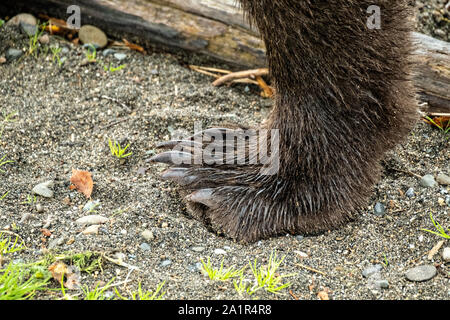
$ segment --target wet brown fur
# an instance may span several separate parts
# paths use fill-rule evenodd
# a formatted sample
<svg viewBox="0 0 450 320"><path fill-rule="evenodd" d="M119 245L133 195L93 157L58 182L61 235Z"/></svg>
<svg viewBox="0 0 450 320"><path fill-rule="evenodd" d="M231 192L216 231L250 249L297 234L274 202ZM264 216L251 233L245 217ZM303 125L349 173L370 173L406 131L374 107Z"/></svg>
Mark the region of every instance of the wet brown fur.
<svg viewBox="0 0 450 320"><path fill-rule="evenodd" d="M247 167L226 168L222 167L191 168L190 173L198 179L185 187L188 193L205 187L214 188L213 197L215 204L209 206L188 201L188 208L198 217L208 222L214 228L237 240L249 242L284 233L301 234L312 234L336 228L349 221L358 209L365 206L372 187L380 177L380 160L385 152L407 135L417 116L416 106L409 74L411 43L409 37L411 26L409 20L410 12L404 0L240 0L248 17L258 28L266 45L270 72L276 88L275 106L264 127L280 130L280 171L275 176L260 176L259 168ZM381 30L369 30L366 25L369 15L366 11L371 4L381 7Z"/></svg>

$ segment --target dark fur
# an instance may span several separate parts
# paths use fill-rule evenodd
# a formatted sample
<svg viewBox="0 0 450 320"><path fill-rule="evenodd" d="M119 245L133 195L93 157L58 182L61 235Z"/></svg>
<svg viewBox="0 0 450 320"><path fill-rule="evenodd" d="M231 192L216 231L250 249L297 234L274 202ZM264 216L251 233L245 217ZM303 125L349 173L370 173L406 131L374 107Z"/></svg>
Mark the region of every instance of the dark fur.
<svg viewBox="0 0 450 320"><path fill-rule="evenodd" d="M311 234L339 227L349 220L358 208L365 206L372 187L380 177L380 160L385 152L392 147L408 133L417 116L416 105L409 77L411 44L409 38L411 27L409 20L410 13L405 0L241 0L244 10L260 31L266 45L270 71L276 88L275 106L265 126L280 130L280 153L281 169L276 176L259 176L259 168L250 167L228 168L218 167L192 168L190 172L198 179L186 187L188 192L207 187L214 187L213 199L216 203L209 206L189 201L188 206L195 215L207 220L214 228L237 240L253 241L284 233ZM369 30L366 25L368 7L374 4L381 7L382 23L380 30Z"/></svg>

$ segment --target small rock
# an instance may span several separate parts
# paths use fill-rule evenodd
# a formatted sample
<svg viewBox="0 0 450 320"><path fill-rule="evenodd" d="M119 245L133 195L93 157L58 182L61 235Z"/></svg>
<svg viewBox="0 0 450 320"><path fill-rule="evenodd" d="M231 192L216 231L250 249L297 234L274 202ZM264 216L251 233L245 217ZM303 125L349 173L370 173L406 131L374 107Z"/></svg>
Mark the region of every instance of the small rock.
<svg viewBox="0 0 450 320"><path fill-rule="evenodd" d="M198 272L202 270L202 263L200 262L198 262L194 264L188 266L188 270L192 272Z"/></svg>
<svg viewBox="0 0 450 320"><path fill-rule="evenodd" d="M66 240L67 239L63 236L61 237L50 240L48 245L48 249L53 249L59 246L63 245Z"/></svg>
<svg viewBox="0 0 450 320"><path fill-rule="evenodd" d="M110 48L103 50L102 55L106 57L107 56L115 53L117 52L113 49Z"/></svg>
<svg viewBox="0 0 450 320"><path fill-rule="evenodd" d="M38 27L35 25L29 24L25 22L20 22L20 24L19 25L22 32L30 37L33 37L38 31Z"/></svg>
<svg viewBox="0 0 450 320"><path fill-rule="evenodd" d="M385 212L386 208L385 207L382 203L378 202L377 202L374 207L374 214L377 216L383 216Z"/></svg>
<svg viewBox="0 0 450 320"><path fill-rule="evenodd" d="M442 256L444 261L446 262L450 262L450 247L445 247L443 250Z"/></svg>
<svg viewBox="0 0 450 320"><path fill-rule="evenodd" d="M46 34L43 35L38 39L41 44L48 44L50 41L50 39L48 35Z"/></svg>
<svg viewBox="0 0 450 320"><path fill-rule="evenodd" d="M214 252L214 254L222 255L226 255L227 254L225 250L221 249L215 249Z"/></svg>
<svg viewBox="0 0 450 320"><path fill-rule="evenodd" d="M436 181L441 185L450 185L450 177L448 175L441 173L437 176Z"/></svg>
<svg viewBox="0 0 450 320"><path fill-rule="evenodd" d="M414 190L412 187L408 189L405 194L406 194L406 196L410 198L414 197L415 193L414 194Z"/></svg>
<svg viewBox="0 0 450 320"><path fill-rule="evenodd" d="M151 249L150 245L146 243L142 243L140 246L140 248L144 251L149 251Z"/></svg>
<svg viewBox="0 0 450 320"><path fill-rule="evenodd" d="M437 271L435 267L431 265L422 265L417 267L409 269L405 274L406 278L411 281L418 282L426 281L432 279L437 273Z"/></svg>
<svg viewBox="0 0 450 320"><path fill-rule="evenodd" d="M32 190L32 194L36 194L44 197L49 198L53 197L53 191L50 189L49 188L53 187L53 181L51 180L39 184L35 186Z"/></svg>
<svg viewBox="0 0 450 320"><path fill-rule="evenodd" d="M37 25L37 20L33 15L26 13L22 13L15 16L6 22L5 26L12 25L19 26L21 22L26 23L32 25Z"/></svg>
<svg viewBox="0 0 450 320"><path fill-rule="evenodd" d="M387 280L383 279L376 279L378 280L373 280L371 283L373 289L388 289L389 287L389 282Z"/></svg>
<svg viewBox="0 0 450 320"><path fill-rule="evenodd" d="M446 204L445 200L443 198L439 197L438 200L438 204L441 206L445 206Z"/></svg>
<svg viewBox="0 0 450 320"><path fill-rule="evenodd" d="M368 267L364 270L363 269L362 275L366 278L370 277L371 276L376 273L379 273L382 269L383 268L382 265L378 264L376 265L372 265Z"/></svg>
<svg viewBox="0 0 450 320"><path fill-rule="evenodd" d="M165 267L168 266L172 264L172 261L168 259L169 260L166 260L162 261L160 265L161 267Z"/></svg>
<svg viewBox="0 0 450 320"><path fill-rule="evenodd" d="M109 220L108 218L98 215L89 215L80 218L75 221L77 225L91 225L102 224L108 222Z"/></svg>
<svg viewBox="0 0 450 320"><path fill-rule="evenodd" d="M80 41L84 44L91 44L96 45L99 47L97 48L102 48L106 46L108 41L105 33L97 27L89 25L85 25L80 28L78 33Z"/></svg>
<svg viewBox="0 0 450 320"><path fill-rule="evenodd" d="M433 176L433 175L428 174L428 175L423 176L419 182L422 187L432 187L436 185L436 182Z"/></svg>
<svg viewBox="0 0 450 320"><path fill-rule="evenodd" d="M168 227L168 223L167 222L163 222L161 225L162 228L167 228Z"/></svg>
<svg viewBox="0 0 450 320"><path fill-rule="evenodd" d="M302 241L304 238L304 236L299 235L295 237L297 241Z"/></svg>
<svg viewBox="0 0 450 320"><path fill-rule="evenodd" d="M40 213L44 212L43 206L39 203L37 203L36 206L36 210L39 214Z"/></svg>
<svg viewBox="0 0 450 320"><path fill-rule="evenodd" d="M95 208L100 207L100 200L93 200L95 201L91 201L87 202L83 208L83 211L88 212L92 212Z"/></svg>
<svg viewBox="0 0 450 320"><path fill-rule="evenodd" d="M86 228L86 229L82 231L83 234L88 235L94 234L98 234L98 233L100 226L101 225L90 225L90 226Z"/></svg>
<svg viewBox="0 0 450 320"><path fill-rule="evenodd" d="M205 247L198 246L196 247L191 247L190 249L195 252L201 252L205 250Z"/></svg>
<svg viewBox="0 0 450 320"><path fill-rule="evenodd" d="M154 239L154 235L153 235L152 231L148 230L144 230L141 234L141 235L145 240L149 241Z"/></svg>
<svg viewBox="0 0 450 320"><path fill-rule="evenodd" d="M0 64L3 64L7 61L5 57L4 56L0 56Z"/></svg>
<svg viewBox="0 0 450 320"><path fill-rule="evenodd" d="M10 48L6 51L5 56L6 60L8 61L12 61L19 58L23 55L23 52L20 50L12 48Z"/></svg>
<svg viewBox="0 0 450 320"><path fill-rule="evenodd" d="M116 53L114 54L114 58L115 58L120 61L121 61L127 58L127 55L123 53Z"/></svg>

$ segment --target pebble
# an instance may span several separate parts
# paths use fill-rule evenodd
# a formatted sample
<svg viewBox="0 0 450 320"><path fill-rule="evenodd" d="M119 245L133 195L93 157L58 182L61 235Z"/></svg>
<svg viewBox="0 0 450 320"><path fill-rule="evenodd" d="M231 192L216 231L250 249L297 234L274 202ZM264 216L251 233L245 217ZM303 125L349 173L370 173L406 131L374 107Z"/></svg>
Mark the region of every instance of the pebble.
<svg viewBox="0 0 450 320"><path fill-rule="evenodd" d="M450 177L448 175L440 173L437 177L436 180L440 185L450 185Z"/></svg>
<svg viewBox="0 0 450 320"><path fill-rule="evenodd" d="M64 243L66 239L64 236L50 240L48 245L48 249L53 249L60 245L64 244Z"/></svg>
<svg viewBox="0 0 450 320"><path fill-rule="evenodd" d="M101 225L90 225L90 226L86 228L86 229L82 231L83 234L88 235L94 234L98 234L98 233L100 226Z"/></svg>
<svg viewBox="0 0 450 320"><path fill-rule="evenodd" d="M220 249L215 249L214 252L214 254L221 255L225 255L227 254L225 250L218 248Z"/></svg>
<svg viewBox="0 0 450 320"><path fill-rule="evenodd" d="M36 206L36 210L39 214L40 213L44 212L43 206L39 203L37 203Z"/></svg>
<svg viewBox="0 0 450 320"><path fill-rule="evenodd" d="M101 224L105 223L109 221L109 219L100 215L89 215L80 218L75 221L77 225L92 225Z"/></svg>
<svg viewBox="0 0 450 320"><path fill-rule="evenodd" d="M90 44L98 46L98 48L102 48L106 46L108 41L105 33L97 27L89 25L85 25L80 28L78 33L80 41L84 44Z"/></svg>
<svg viewBox="0 0 450 320"><path fill-rule="evenodd" d="M362 275L366 278L367 278L376 273L379 273L382 269L383 268L382 265L378 264L376 265L372 265L363 270Z"/></svg>
<svg viewBox="0 0 450 320"><path fill-rule="evenodd" d="M162 261L160 265L161 267L165 267L168 266L172 264L172 261L168 259L169 260L166 260Z"/></svg>
<svg viewBox="0 0 450 320"><path fill-rule="evenodd" d="M443 249L442 256L444 261L446 262L450 262L450 247L446 247Z"/></svg>
<svg viewBox="0 0 450 320"><path fill-rule="evenodd" d="M382 203L378 202L377 202L374 207L374 214L377 216L383 216L386 210L385 206Z"/></svg>
<svg viewBox="0 0 450 320"><path fill-rule="evenodd" d="M114 58L115 58L120 61L121 61L127 58L127 55L123 53L116 53L114 54Z"/></svg>
<svg viewBox="0 0 450 320"><path fill-rule="evenodd" d="M19 26L21 22L26 23L30 25L37 25L37 20L33 15L26 13L21 13L17 15L16 15L6 22L5 26L13 25L18 26Z"/></svg>
<svg viewBox="0 0 450 320"><path fill-rule="evenodd" d="M297 241L302 241L304 238L304 236L299 235L295 237Z"/></svg>
<svg viewBox="0 0 450 320"><path fill-rule="evenodd" d="M6 62L7 61L5 57L4 56L0 56L0 64L2 64Z"/></svg>
<svg viewBox="0 0 450 320"><path fill-rule="evenodd" d="M371 283L374 289L388 289L389 287L389 282L387 280L383 279L377 279L379 280L375 280Z"/></svg>
<svg viewBox="0 0 450 320"><path fill-rule="evenodd" d="M198 246L196 247L191 247L190 249L195 252L201 252L205 250L205 247Z"/></svg>
<svg viewBox="0 0 450 320"><path fill-rule="evenodd" d="M150 241L148 240L152 240L154 239L154 235L153 235L152 231L145 229L147 230L144 230L141 234L141 235L145 240Z"/></svg>
<svg viewBox="0 0 450 320"><path fill-rule="evenodd" d="M91 201L87 202L83 208L83 211L87 212L91 211L100 206L100 200L93 200L95 201Z"/></svg>
<svg viewBox="0 0 450 320"><path fill-rule="evenodd" d="M106 57L107 56L115 53L117 52L113 49L110 48L103 50L102 55Z"/></svg>
<svg viewBox="0 0 450 320"><path fill-rule="evenodd" d="M149 251L151 249L150 245L146 243L142 243L140 246L140 248L144 251Z"/></svg>
<svg viewBox="0 0 450 320"><path fill-rule="evenodd" d="M406 196L410 198L414 197L415 193L414 192L414 187L413 189L412 187L408 189L405 194L406 194Z"/></svg>
<svg viewBox="0 0 450 320"><path fill-rule="evenodd" d="M189 271L193 272L197 272L202 270L202 264L201 262L197 262L197 263L190 265L187 267Z"/></svg>
<svg viewBox="0 0 450 320"><path fill-rule="evenodd" d="M38 31L38 29L36 25L31 24L24 22L20 22L20 24L19 25L22 32L30 37L33 37Z"/></svg>
<svg viewBox="0 0 450 320"><path fill-rule="evenodd" d="M43 35L38 39L41 44L48 44L50 41L50 39L48 35L46 34Z"/></svg>
<svg viewBox="0 0 450 320"><path fill-rule="evenodd" d="M11 61L20 58L23 54L24 53L20 50L12 48L10 48L6 51L5 56L5 57L7 61Z"/></svg>
<svg viewBox="0 0 450 320"><path fill-rule="evenodd" d="M53 191L49 188L53 187L54 182L51 180L44 182L37 185L32 189L32 194L36 194L44 197L49 198L53 197Z"/></svg>
<svg viewBox="0 0 450 320"><path fill-rule="evenodd" d="M427 174L421 178L420 182L419 182L422 187L432 187L436 185L436 182L433 176L434 175Z"/></svg>
<svg viewBox="0 0 450 320"><path fill-rule="evenodd" d="M422 265L417 267L409 269L405 274L406 278L411 281L418 282L426 281L432 279L437 274L437 270L434 266L430 265Z"/></svg>

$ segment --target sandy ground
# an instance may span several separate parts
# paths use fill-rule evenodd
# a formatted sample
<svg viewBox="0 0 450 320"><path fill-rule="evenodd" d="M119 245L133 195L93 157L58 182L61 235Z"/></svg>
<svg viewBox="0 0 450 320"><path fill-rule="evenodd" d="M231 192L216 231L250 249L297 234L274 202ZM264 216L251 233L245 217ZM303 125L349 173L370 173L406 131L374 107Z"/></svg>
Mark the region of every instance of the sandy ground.
<svg viewBox="0 0 450 320"><path fill-rule="evenodd" d="M52 61L51 52L30 56L0 65L0 111L4 114L17 113L13 122L2 123L4 130L0 140L0 158L5 155L14 162L4 166L5 173L0 173L0 196L9 191L8 195L0 202L0 228L14 231L22 237L29 249L12 257L30 262L41 258L45 252L80 252L86 250L106 252L110 255L121 253L125 262L141 269L128 274L130 282L118 288L122 292L136 289L139 281L147 291L165 280L166 299L294 299L289 290L300 299L318 299L318 292L326 291L330 299L448 299L450 295L450 265L444 263L440 251L429 261L426 254L442 239L419 229L433 229L429 213L444 226L450 226L449 205L441 203L448 195L449 187L437 185L428 189L419 185L419 179L407 172L423 175L450 174L448 137L423 122L418 123L405 142L386 155L383 178L374 188L366 208L362 209L357 219L343 228L313 237L284 236L248 245L241 245L208 231L203 224L190 218L182 203L175 184L159 181L158 176L165 165L152 166L143 174L148 165L145 160L154 154L155 143L169 138L175 130L192 133L194 121L202 121L205 127L223 123L258 124L269 111L272 102L259 97L257 88L241 85L217 88L211 87L211 78L192 71L186 67L187 63L214 65L198 57L182 57L153 53L146 55L125 50L126 60L119 62L111 56L105 57L99 52L97 63L82 65L85 50L52 37L49 45L67 48L61 54L66 60L61 67ZM278 272L284 275L295 274L286 280L292 285L277 295L262 290L251 296L240 296L235 290L232 282L212 282L197 269L199 261L210 256L216 267L224 258L224 265L242 267L255 259L263 265L275 249L279 257L286 256ZM92 198L101 202L96 213L111 219L100 228L98 235L83 235L75 220L88 214L82 210L88 201L81 193L68 189L72 168L91 171L95 183ZM114 276L118 282L127 278L128 269L106 261L101 272L90 275L82 272L81 282L92 287L98 281L105 283ZM28 49L28 38L12 27L0 31L0 57L9 47ZM38 212L35 204L24 204L34 185L49 180L55 181L53 198L36 197L44 212ZM436 266L438 272L430 281L410 282L404 277L407 269L424 264ZM131 157L123 164L109 154L108 138L130 145ZM374 288L369 280L363 276L363 271L374 263L383 265L378 280L387 280L388 288ZM386 206L386 212L380 216L374 215L374 206L378 201ZM50 215L51 237L44 237L41 229ZM110 63L114 66L127 64L121 71L109 72L102 68ZM37 298L61 298L61 293L41 292ZM152 231L153 239L144 239L141 234L145 230ZM409 188L414 188L414 196L404 195ZM250 279L250 271L247 267L246 277Z"/></svg>

